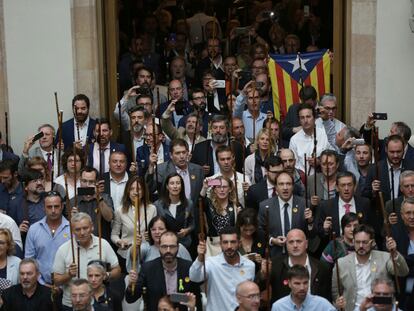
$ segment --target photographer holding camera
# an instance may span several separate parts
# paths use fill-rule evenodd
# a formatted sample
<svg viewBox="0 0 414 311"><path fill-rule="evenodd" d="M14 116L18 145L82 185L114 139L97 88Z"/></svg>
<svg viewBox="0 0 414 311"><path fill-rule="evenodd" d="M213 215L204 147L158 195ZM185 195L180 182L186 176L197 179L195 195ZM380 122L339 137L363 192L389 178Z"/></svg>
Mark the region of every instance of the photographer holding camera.
<svg viewBox="0 0 414 311"><path fill-rule="evenodd" d="M395 290L393 281L385 277L378 277L372 282L371 289L372 293L367 296L362 302L360 306L355 310L366 311L396 311L400 310L394 296Z"/></svg>

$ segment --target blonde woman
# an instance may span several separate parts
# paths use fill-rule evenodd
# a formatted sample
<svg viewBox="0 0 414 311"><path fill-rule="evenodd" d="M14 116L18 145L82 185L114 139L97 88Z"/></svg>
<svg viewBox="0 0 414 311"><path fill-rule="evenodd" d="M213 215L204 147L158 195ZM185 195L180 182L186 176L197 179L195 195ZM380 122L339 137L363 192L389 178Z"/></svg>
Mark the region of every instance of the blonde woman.
<svg viewBox="0 0 414 311"><path fill-rule="evenodd" d="M0 231L0 283L2 284L1 289L5 289L10 286L18 284L19 280L19 268L20 258L14 256L15 244L13 240L12 235L9 229L1 228Z"/></svg>
<svg viewBox="0 0 414 311"><path fill-rule="evenodd" d="M206 217L207 231L207 256L214 256L221 252L220 243L220 233L225 228L235 226L239 207L236 206L236 200L233 182L228 177L220 176L213 179L205 179L200 195L205 198L204 211ZM210 198L206 197L206 192L210 186L212 189L210 194Z"/></svg>
<svg viewBox="0 0 414 311"><path fill-rule="evenodd" d="M251 185L259 182L263 179L265 175L265 171L264 162L270 155L274 154L275 150L274 140L270 138L270 133L268 129L261 129L256 136L255 143L255 152L249 155L245 160L245 171L246 177Z"/></svg>
<svg viewBox="0 0 414 311"><path fill-rule="evenodd" d="M116 210L111 234L111 241L118 246L118 254L124 259L126 258L127 252L133 242L135 211L134 206L137 195L140 203L139 208L139 224L138 224L140 231L137 233L142 236L145 232L145 223L149 224L152 218L156 217L156 208L149 200L149 191L144 181L138 176L134 176L129 179L125 188L122 200L122 206ZM125 261L122 261L121 267L125 268ZM145 204L146 206L146 222L145 219Z"/></svg>

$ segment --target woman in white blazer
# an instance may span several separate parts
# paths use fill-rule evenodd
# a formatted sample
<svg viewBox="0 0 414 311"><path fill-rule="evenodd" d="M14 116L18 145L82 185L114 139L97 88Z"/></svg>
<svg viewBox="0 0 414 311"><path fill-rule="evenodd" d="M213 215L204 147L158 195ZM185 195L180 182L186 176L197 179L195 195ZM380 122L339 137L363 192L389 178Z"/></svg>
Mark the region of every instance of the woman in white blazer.
<svg viewBox="0 0 414 311"><path fill-rule="evenodd" d="M270 137L268 129L261 129L258 133L256 137L255 142L256 151L248 156L245 160L245 168L246 176L251 185L257 183L265 177L265 170L264 163L267 157L275 152L275 147L273 139Z"/></svg>
<svg viewBox="0 0 414 311"><path fill-rule="evenodd" d="M15 285L19 283L19 264L21 259L13 255L15 250L15 244L13 240L12 235L9 229L1 228L0 231L0 278L3 279L3 285L5 282L9 286Z"/></svg>
<svg viewBox="0 0 414 311"><path fill-rule="evenodd" d="M135 210L134 205L138 196L139 205L138 216L139 220L137 224L139 230L138 234L142 235L146 232L145 224L148 224L151 220L157 214L155 206L149 201L149 191L144 181L138 176L134 176L129 179L125 188L122 200L122 206L115 210L115 215L112 228L111 237L112 242L118 246L118 253L122 258L126 258L127 251L133 242L134 225L135 217ZM145 214L146 216L146 222L145 219Z"/></svg>

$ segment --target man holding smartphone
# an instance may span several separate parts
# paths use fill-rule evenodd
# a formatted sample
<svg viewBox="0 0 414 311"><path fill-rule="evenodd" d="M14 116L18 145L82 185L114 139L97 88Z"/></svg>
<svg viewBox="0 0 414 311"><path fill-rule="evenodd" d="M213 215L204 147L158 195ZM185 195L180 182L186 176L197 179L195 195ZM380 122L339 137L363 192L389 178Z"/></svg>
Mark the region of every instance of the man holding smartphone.
<svg viewBox="0 0 414 311"><path fill-rule="evenodd" d="M395 294L395 290L393 281L387 278L381 277L375 279L372 283L371 287L372 293L365 297L358 310L363 311L396 311L401 310L397 307L394 295Z"/></svg>

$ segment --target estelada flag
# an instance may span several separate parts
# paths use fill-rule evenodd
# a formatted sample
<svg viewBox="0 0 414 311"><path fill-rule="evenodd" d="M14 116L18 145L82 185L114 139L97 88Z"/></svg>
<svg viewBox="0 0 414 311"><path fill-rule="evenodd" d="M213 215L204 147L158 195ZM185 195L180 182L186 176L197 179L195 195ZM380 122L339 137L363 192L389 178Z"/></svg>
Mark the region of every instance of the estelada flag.
<svg viewBox="0 0 414 311"><path fill-rule="evenodd" d="M299 92L301 88L301 79L304 85L312 85L318 93L318 97L326 93L330 92L330 60L327 48L316 52L284 55L270 54L268 65L272 88L272 93L275 117L279 120L284 119L290 106L295 103L299 103Z"/></svg>

